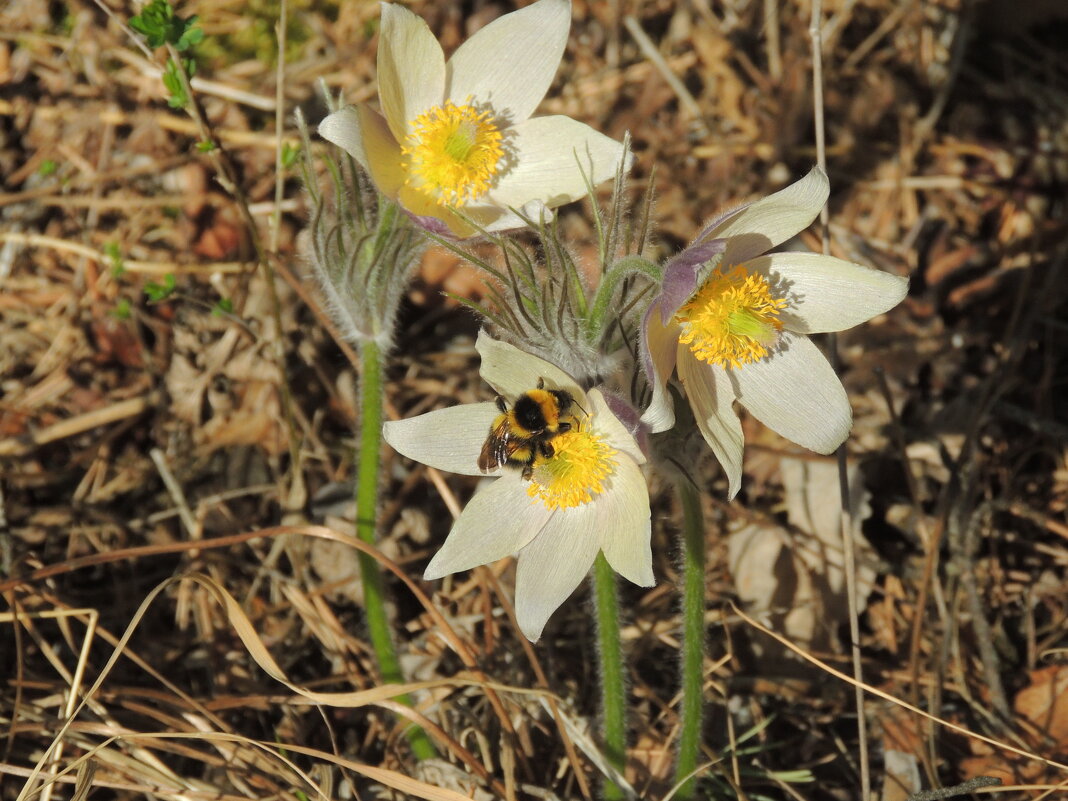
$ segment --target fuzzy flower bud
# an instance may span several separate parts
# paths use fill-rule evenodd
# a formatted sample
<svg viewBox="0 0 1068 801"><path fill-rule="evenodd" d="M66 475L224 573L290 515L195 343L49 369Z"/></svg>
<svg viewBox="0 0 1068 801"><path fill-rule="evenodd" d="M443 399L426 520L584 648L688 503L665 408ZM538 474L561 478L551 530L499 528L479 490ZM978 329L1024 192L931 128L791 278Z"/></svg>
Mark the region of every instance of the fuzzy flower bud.
<svg viewBox="0 0 1068 801"><path fill-rule="evenodd" d="M321 191L312 168L310 141L305 123L298 110L298 123L304 143L304 176L312 207L311 224L307 234L305 251L327 299L330 312L346 337L355 344L372 339L384 351L391 346L397 309L426 244L425 237L396 205L375 192L365 173L350 157L323 156L331 180L329 193Z"/></svg>

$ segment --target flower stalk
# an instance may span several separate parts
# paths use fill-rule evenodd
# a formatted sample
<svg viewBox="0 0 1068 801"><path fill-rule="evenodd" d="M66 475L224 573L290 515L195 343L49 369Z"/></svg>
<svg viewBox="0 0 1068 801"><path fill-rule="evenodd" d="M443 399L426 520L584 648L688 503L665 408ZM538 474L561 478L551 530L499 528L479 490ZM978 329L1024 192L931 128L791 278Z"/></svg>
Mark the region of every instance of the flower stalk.
<svg viewBox="0 0 1068 801"><path fill-rule="evenodd" d="M381 350L372 338L361 342L361 373L360 398L361 410L356 498L356 530L358 538L371 545L376 544L378 487L381 459L381 437L383 418L383 362ZM383 681L387 683L403 683L403 676L391 634L391 629L387 614L383 577L377 560L361 551L358 555L364 595L364 607L369 635ZM408 740L415 756L421 760L437 757L437 752L425 731L417 727L408 730ZM395 697L398 702L411 706L411 698L405 694Z"/></svg>
<svg viewBox="0 0 1068 801"><path fill-rule="evenodd" d="M678 788L676 798L686 801L696 796L696 777L692 776L697 767L700 751L703 714L703 665L705 649L705 628L704 623L705 601L705 549L703 517L698 489L685 477L679 477L677 486L683 514L683 617L681 701L681 725L675 778Z"/></svg>
<svg viewBox="0 0 1068 801"><path fill-rule="evenodd" d="M332 315L347 339L358 345L361 361L356 489L356 535L369 545L376 545L383 419L383 391L384 358L391 345L397 309L425 243L395 204L379 196L369 187L369 181L351 158L338 159L330 155L322 156L332 193L319 186L308 128L298 110L297 121L304 144L303 176L312 209L308 255ZM358 556L364 593L364 604L368 633L383 682L398 684L404 679L391 634L382 572L376 559L362 552ZM407 734L414 755L421 760L438 756L430 738L421 728L412 727ZM395 700L411 707L411 698L401 694Z"/></svg>
<svg viewBox="0 0 1068 801"><path fill-rule="evenodd" d="M622 775L625 766L626 744L626 688L620 630L619 604L615 574L603 553L598 555L594 565L594 594L599 648L602 719L602 735L606 756L611 766ZM616 801L625 797L625 793L614 781L606 778L603 788L603 797L608 801Z"/></svg>

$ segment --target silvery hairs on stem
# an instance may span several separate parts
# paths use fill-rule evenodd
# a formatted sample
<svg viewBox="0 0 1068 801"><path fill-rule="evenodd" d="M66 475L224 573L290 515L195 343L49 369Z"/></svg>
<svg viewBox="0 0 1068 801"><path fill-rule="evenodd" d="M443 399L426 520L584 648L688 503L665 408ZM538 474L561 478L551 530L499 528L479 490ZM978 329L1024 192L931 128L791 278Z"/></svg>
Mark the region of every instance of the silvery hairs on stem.
<svg viewBox="0 0 1068 801"><path fill-rule="evenodd" d="M482 302L452 295L456 301L470 308L491 323L499 337L556 365L587 387L602 383L625 363L634 364L636 334L645 308L660 280L659 266L642 255L648 241L653 181L635 210L626 200L626 164L629 159L629 139L627 135L607 208L602 210L595 201L591 204L598 249L597 266L581 270L576 257L561 235L558 217L534 219L515 209L511 209L523 219L531 236L525 241L513 235L482 232L483 239L493 244L500 255L495 264L466 244L435 235L429 235L437 244L456 253L488 276L486 297ZM591 197L594 191L582 154L575 154Z"/></svg>
<svg viewBox="0 0 1068 801"><path fill-rule="evenodd" d="M311 205L311 218L304 249L327 299L329 311L347 339L356 344L372 339L384 352L392 345L396 313L413 272L427 244L426 238L398 206L378 193L369 178L351 156L332 146L319 157L326 169L328 180L322 185L316 171L308 127L301 111L297 108L296 119L302 142L302 177ZM327 93L327 106L334 106Z"/></svg>

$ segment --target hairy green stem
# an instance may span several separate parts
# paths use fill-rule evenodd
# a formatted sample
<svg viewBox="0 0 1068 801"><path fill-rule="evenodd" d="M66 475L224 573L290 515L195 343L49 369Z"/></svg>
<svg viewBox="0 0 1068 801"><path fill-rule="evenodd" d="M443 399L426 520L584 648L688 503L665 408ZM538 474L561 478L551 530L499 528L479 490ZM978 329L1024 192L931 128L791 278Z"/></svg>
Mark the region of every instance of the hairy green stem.
<svg viewBox="0 0 1068 801"><path fill-rule="evenodd" d="M592 304L592 310L587 319L587 337L592 340L595 336L600 334L605 324L605 319L608 313L617 288L622 280L636 274L644 274L658 284L662 279L662 273L655 264L646 259L636 256L629 256L621 259L603 276Z"/></svg>
<svg viewBox="0 0 1068 801"><path fill-rule="evenodd" d="M615 573L602 552L597 558L594 567L594 591L598 636L601 686L602 730L606 756L610 764L622 775L625 762L626 736L626 692L620 630L619 608ZM608 801L616 801L625 797L623 790L611 780L606 779L603 788L603 797Z"/></svg>
<svg viewBox="0 0 1068 801"><path fill-rule="evenodd" d="M381 438L383 418L383 360L379 345L372 340L364 340L361 345L360 431L356 496L356 530L358 538L369 544L376 544L377 501L380 466ZM383 681L387 683L403 683L403 677L392 639L385 601L383 577L377 560L360 551L359 560L364 592L365 611L369 635ZM408 738L414 754L420 760L436 757L437 753L425 730L414 726L408 730ZM411 699L406 695L399 695L394 699L411 707Z"/></svg>
<svg viewBox="0 0 1068 801"><path fill-rule="evenodd" d="M699 494L696 487L685 478L681 478L677 484L683 512L683 614L681 728L675 778L680 785L676 797L685 801L694 798L696 793L696 777L685 779L696 770L700 753L703 713L703 663L705 648L704 603L705 575L705 551L703 518Z"/></svg>

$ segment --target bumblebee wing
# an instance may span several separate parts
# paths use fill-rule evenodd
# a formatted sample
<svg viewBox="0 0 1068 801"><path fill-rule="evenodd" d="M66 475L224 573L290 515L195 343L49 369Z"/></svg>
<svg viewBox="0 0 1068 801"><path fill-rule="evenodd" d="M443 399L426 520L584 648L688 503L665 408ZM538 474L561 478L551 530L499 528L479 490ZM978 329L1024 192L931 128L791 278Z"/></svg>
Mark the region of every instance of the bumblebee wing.
<svg viewBox="0 0 1068 801"><path fill-rule="evenodd" d="M484 472L489 472L506 464L511 454L515 449L515 444L511 437L507 418L502 415L500 419L494 423L489 435L483 445L478 460L478 468Z"/></svg>

